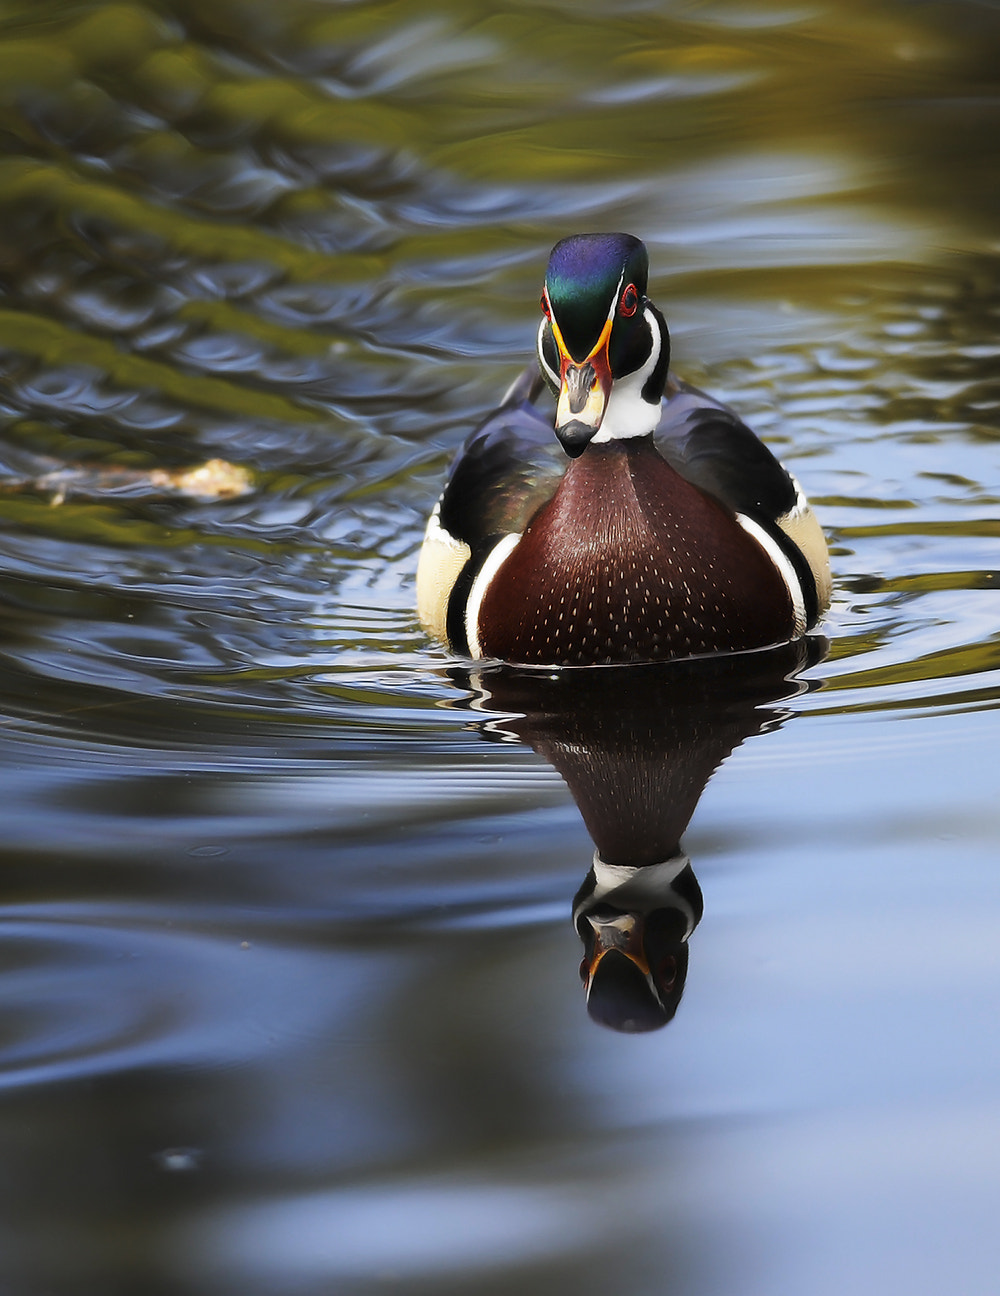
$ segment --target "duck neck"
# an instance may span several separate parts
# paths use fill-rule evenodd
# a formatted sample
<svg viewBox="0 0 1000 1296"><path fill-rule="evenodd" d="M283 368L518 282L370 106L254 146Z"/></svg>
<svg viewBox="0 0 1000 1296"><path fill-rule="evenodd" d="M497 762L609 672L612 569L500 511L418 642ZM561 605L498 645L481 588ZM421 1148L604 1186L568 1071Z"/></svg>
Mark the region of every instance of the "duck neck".
<svg viewBox="0 0 1000 1296"><path fill-rule="evenodd" d="M669 337L663 317L650 302L644 308L645 321L648 328L650 347L649 355L638 369L615 379L600 428L592 441L599 444L648 436L658 425L670 356Z"/></svg>

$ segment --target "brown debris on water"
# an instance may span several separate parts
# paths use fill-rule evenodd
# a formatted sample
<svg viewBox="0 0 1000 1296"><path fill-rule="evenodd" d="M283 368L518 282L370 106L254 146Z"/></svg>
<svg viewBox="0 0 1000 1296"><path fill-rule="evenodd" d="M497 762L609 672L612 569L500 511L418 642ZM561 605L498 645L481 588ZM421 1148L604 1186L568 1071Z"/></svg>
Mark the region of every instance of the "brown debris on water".
<svg viewBox="0 0 1000 1296"><path fill-rule="evenodd" d="M51 506L60 506L69 498L97 498L110 495L179 495L199 502L232 499L248 494L254 487L252 475L245 467L215 458L200 464L180 469L158 469L146 470L116 467L61 467L31 476L10 477L0 483L0 493L35 493L48 495Z"/></svg>

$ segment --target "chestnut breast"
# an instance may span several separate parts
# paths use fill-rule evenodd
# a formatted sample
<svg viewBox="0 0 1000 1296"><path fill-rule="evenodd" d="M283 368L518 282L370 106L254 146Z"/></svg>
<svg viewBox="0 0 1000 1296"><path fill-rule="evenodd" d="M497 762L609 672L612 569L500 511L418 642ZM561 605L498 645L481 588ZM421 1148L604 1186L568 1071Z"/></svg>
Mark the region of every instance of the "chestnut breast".
<svg viewBox="0 0 1000 1296"><path fill-rule="evenodd" d="M553 498L538 512L487 588L478 613L478 640L484 655L519 663L564 665L649 661L766 646L793 637L795 621L791 598L784 580L765 552L722 506L687 483L658 453L651 437L591 446L570 464Z"/></svg>

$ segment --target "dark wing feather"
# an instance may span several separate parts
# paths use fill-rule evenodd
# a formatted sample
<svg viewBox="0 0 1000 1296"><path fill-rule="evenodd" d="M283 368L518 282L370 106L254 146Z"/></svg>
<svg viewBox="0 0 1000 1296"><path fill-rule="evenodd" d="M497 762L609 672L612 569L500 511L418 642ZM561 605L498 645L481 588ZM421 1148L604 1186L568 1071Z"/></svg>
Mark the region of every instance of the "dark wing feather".
<svg viewBox="0 0 1000 1296"><path fill-rule="evenodd" d="M752 431L729 408L696 389L671 377L655 437L658 449L681 476L731 509L766 525L788 513L796 504L796 487L790 475Z"/></svg>
<svg viewBox="0 0 1000 1296"><path fill-rule="evenodd" d="M470 545L474 561L484 546L507 534L522 532L539 508L552 497L565 470L567 460L555 438L552 425L532 404L544 387L535 366L525 369L497 410L469 436L453 466L440 501L440 524L454 537Z"/></svg>
<svg viewBox="0 0 1000 1296"><path fill-rule="evenodd" d="M821 609L817 576L807 557L780 523L798 503L798 492L792 476L732 410L694 388L671 378L655 439L660 452L682 477L735 513L743 514L763 527L780 548L798 576L807 624L814 624Z"/></svg>

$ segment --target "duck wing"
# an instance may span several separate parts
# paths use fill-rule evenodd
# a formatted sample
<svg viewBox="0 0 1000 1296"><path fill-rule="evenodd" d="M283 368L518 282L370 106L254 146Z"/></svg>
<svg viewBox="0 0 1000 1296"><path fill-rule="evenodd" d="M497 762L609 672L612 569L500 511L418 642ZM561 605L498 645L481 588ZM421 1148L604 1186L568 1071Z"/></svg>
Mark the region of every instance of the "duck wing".
<svg viewBox="0 0 1000 1296"><path fill-rule="evenodd" d="M551 422L533 404L545 386L534 365L525 369L509 390L497 410L470 434L453 466L440 500L439 524L451 537L468 545L474 558L485 547L491 549L499 537L522 532L539 508L552 497L566 468L566 458L554 435Z"/></svg>
<svg viewBox="0 0 1000 1296"><path fill-rule="evenodd" d="M535 513L554 495L567 463L551 424L533 405L544 385L533 365L520 375L494 412L471 433L454 463L440 499L429 519L419 559L416 582L418 616L427 632L461 652L468 651L465 622L465 606L477 574L504 537L522 533Z"/></svg>
<svg viewBox="0 0 1000 1296"><path fill-rule="evenodd" d="M727 406L671 375L654 439L659 450L680 475L703 492L714 497L733 512L743 514L764 525L772 524L795 509L800 495L795 480L746 424Z"/></svg>
<svg viewBox="0 0 1000 1296"><path fill-rule="evenodd" d="M831 602L831 579L826 539L797 481L732 409L671 375L668 381L660 422L655 433L655 442L662 455L682 477L740 517L751 520L777 544L795 570L801 584L807 621L811 626Z"/></svg>

